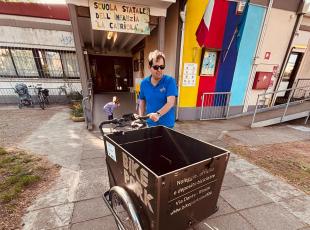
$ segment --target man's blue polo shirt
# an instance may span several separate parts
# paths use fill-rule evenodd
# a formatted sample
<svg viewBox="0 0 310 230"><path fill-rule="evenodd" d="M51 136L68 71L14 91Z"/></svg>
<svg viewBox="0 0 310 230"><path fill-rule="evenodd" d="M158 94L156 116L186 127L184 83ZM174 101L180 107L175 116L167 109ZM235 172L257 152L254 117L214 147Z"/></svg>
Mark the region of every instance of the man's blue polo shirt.
<svg viewBox="0 0 310 230"><path fill-rule="evenodd" d="M146 112L147 114L156 112L162 108L167 102L167 96L177 96L177 91L176 82L174 78L167 75L163 75L161 79L156 86L153 86L151 82L151 76L146 77L141 83L140 90L139 99L145 100L146 106ZM149 126L156 126L161 125L172 128L174 127L175 119L175 109L173 106L167 113L160 117L160 119L156 122L154 122L150 119L146 120Z"/></svg>

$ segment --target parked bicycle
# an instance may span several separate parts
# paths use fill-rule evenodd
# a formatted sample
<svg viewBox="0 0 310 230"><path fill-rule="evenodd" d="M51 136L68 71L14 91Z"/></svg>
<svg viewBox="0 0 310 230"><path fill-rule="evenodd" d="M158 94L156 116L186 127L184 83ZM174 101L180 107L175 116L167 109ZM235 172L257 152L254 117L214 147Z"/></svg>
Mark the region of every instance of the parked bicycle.
<svg viewBox="0 0 310 230"><path fill-rule="evenodd" d="M45 108L49 103L49 98L48 100L49 94L49 90L45 88L45 89L39 86L40 87L35 87L37 93L38 99L39 104L42 109L44 110Z"/></svg>
<svg viewBox="0 0 310 230"><path fill-rule="evenodd" d="M41 84L37 84L36 86L32 85L30 85L28 86L34 88L34 92L35 92L37 97L37 101L40 107L40 108L44 110L49 103L49 90L45 88L42 87Z"/></svg>

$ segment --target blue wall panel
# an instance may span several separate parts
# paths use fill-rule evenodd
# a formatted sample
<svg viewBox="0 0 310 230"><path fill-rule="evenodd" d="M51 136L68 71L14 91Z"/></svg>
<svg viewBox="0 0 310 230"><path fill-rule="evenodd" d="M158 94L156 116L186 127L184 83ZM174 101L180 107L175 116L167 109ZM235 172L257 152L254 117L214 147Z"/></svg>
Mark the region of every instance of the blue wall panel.
<svg viewBox="0 0 310 230"><path fill-rule="evenodd" d="M235 70L232 83L231 91L232 95L230 105L233 106L238 106L243 105L251 70L254 57L258 41L263 20L265 13L265 8L258 6L249 4L249 6L247 15L243 30L242 36L240 39L240 45L237 58Z"/></svg>
<svg viewBox="0 0 310 230"><path fill-rule="evenodd" d="M236 39L232 37L238 24L240 16L236 14L236 2L230 2L228 12L226 25L224 37L222 46L222 50L219 61L221 63L218 75L218 79L217 79L215 92L230 92L237 57ZM228 48L231 41L232 42L229 49ZM226 58L225 56L226 53Z"/></svg>

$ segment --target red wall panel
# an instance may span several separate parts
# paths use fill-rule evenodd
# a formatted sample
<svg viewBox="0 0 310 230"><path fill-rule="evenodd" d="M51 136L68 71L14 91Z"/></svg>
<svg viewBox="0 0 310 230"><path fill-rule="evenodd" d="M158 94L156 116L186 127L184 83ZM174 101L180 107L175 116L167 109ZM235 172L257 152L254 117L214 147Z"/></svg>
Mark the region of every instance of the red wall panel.
<svg viewBox="0 0 310 230"><path fill-rule="evenodd" d="M22 16L26 16L44 18L63 20L70 20L68 8L66 4L44 4L32 3L10 2L1 2L0 0L0 14L5 14Z"/></svg>
<svg viewBox="0 0 310 230"><path fill-rule="evenodd" d="M213 11L211 19L210 28L207 38L208 39L206 43L207 44L206 49L212 49L221 50L222 46L225 29L227 15L228 13L228 1L224 0L215 0ZM216 72L214 76L203 77L201 76L200 78L197 97L197 107L201 106L201 96L203 92L215 92L216 78L218 72L219 66L220 61L217 62ZM218 52L218 59L220 55L220 52Z"/></svg>

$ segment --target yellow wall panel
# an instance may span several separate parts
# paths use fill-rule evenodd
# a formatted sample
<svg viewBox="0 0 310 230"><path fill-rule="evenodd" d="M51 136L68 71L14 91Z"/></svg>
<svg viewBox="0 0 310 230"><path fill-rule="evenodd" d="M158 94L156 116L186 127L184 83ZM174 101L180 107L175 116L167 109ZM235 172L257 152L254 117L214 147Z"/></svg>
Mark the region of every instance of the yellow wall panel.
<svg viewBox="0 0 310 230"><path fill-rule="evenodd" d="M202 50L199 46L196 40L196 36L195 34L201 20L203 16L208 0L187 0L186 13L185 26L184 37L183 52L182 65L182 69L181 76L179 84L180 87L179 104L180 107L196 107L197 95L199 83L199 71L201 55ZM182 85L183 71L184 63L197 63L198 69L196 75L196 85L193 87L183 87Z"/></svg>

